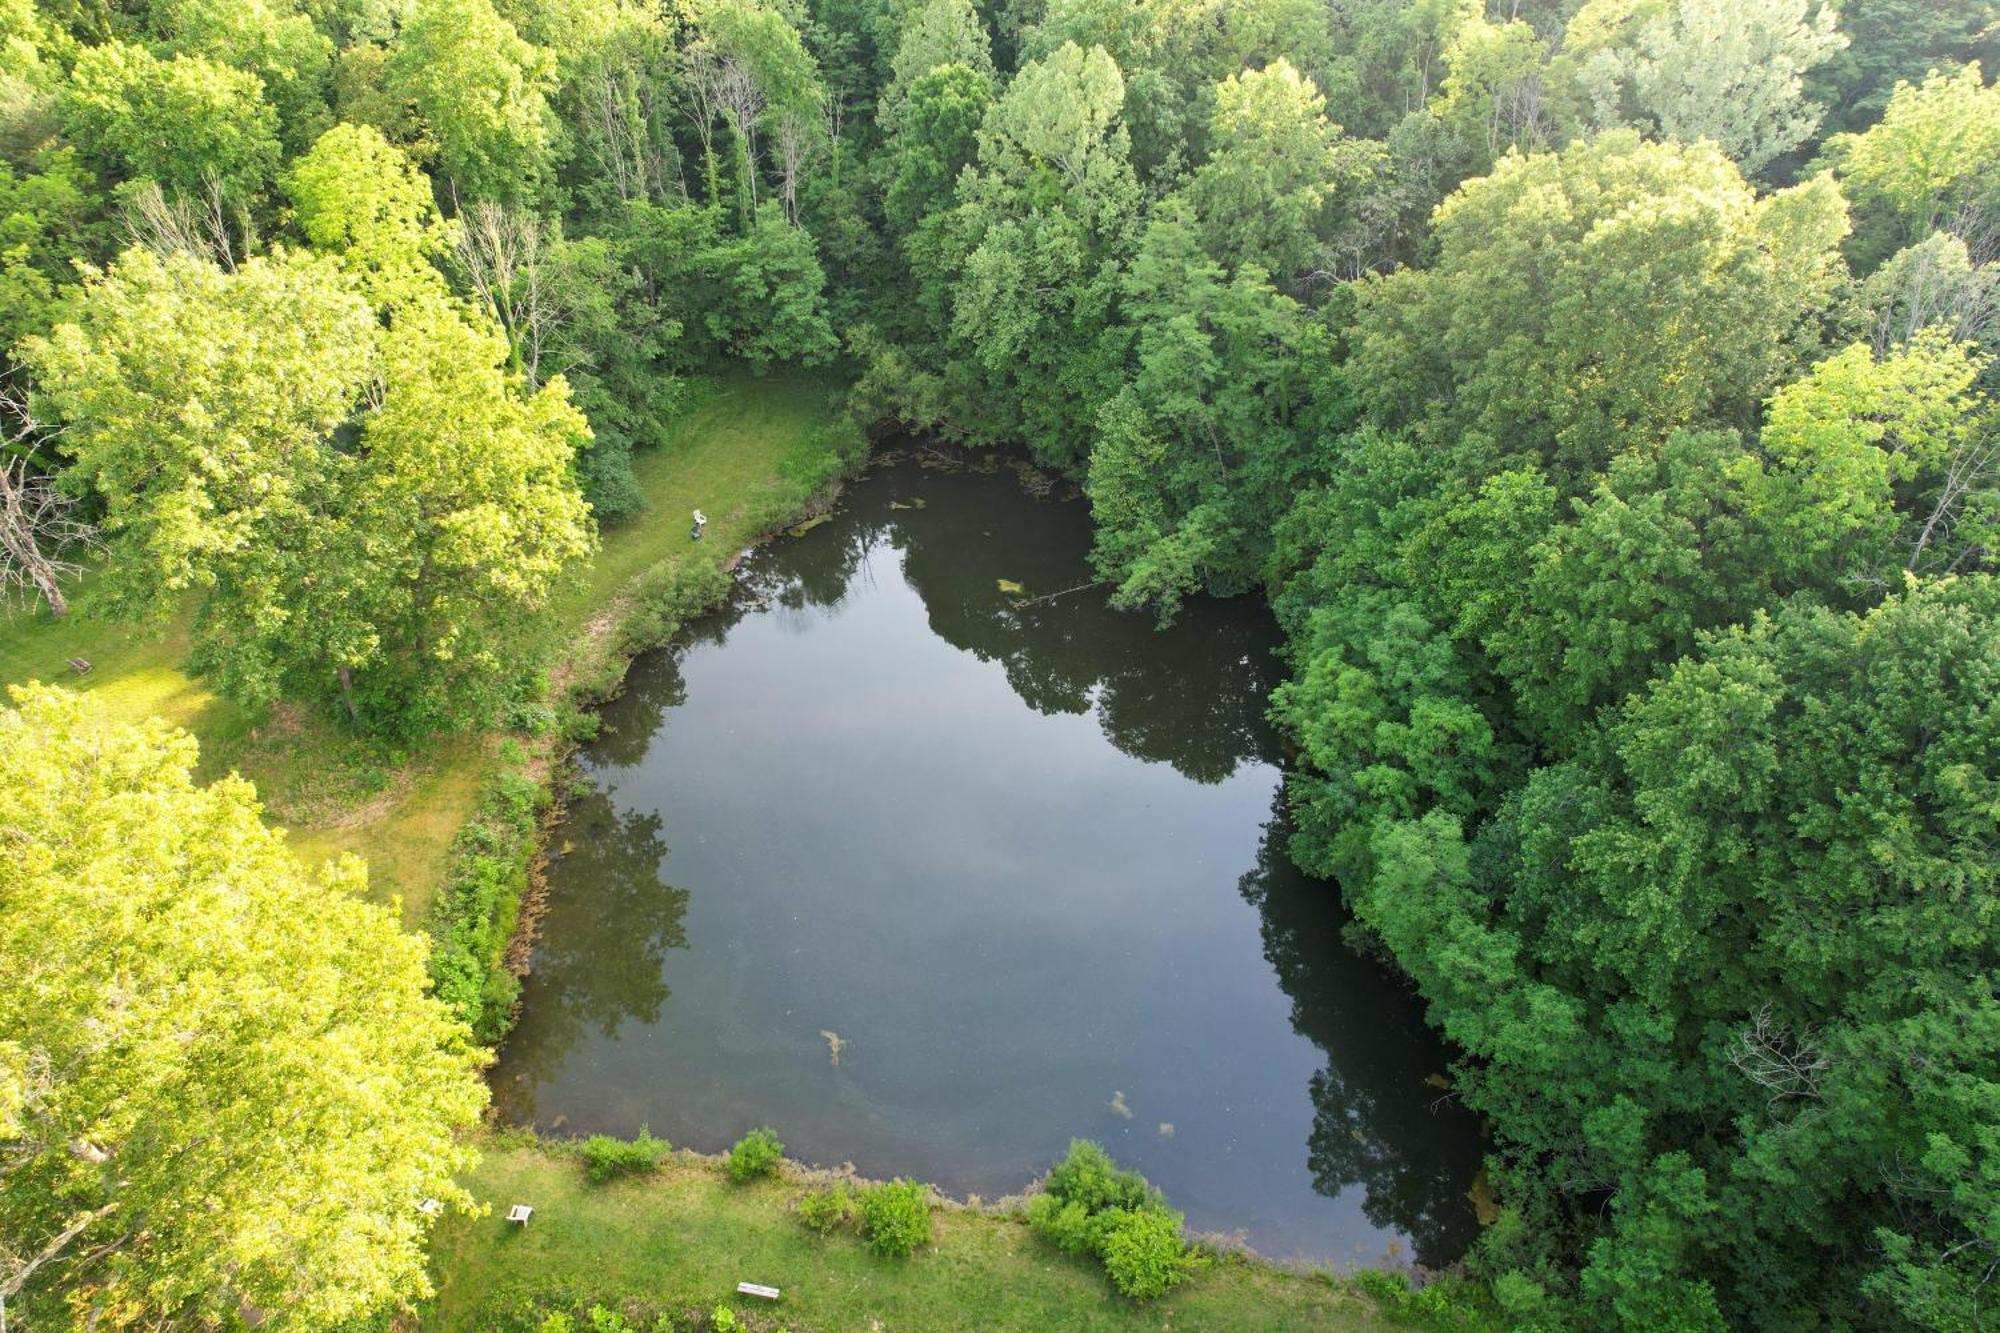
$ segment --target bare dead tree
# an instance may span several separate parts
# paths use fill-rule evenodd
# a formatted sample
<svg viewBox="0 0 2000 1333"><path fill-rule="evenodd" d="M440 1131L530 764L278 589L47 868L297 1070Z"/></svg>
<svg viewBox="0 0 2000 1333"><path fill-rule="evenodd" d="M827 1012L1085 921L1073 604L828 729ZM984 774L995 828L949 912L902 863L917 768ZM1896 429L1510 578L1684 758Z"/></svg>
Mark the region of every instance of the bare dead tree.
<svg viewBox="0 0 2000 1333"><path fill-rule="evenodd" d="M199 197L167 193L157 182L148 182L131 196L123 209L122 224L129 244L142 247L162 257L181 253L214 263L227 272L235 271L238 253L249 253L254 244L249 218L227 201L219 180L210 174Z"/></svg>
<svg viewBox="0 0 2000 1333"><path fill-rule="evenodd" d="M2000 260L2000 208L1984 202L1975 201L1960 205L1950 218L1944 221L1942 229L1959 237L1965 244L1974 264L1984 264Z"/></svg>
<svg viewBox="0 0 2000 1333"><path fill-rule="evenodd" d="M749 214L754 215L758 202L758 165L761 160L758 132L767 104L767 94L752 71L746 64L732 56L725 56L720 63L718 90L722 111L738 141L739 158Z"/></svg>
<svg viewBox="0 0 2000 1333"><path fill-rule="evenodd" d="M780 194L788 219L796 225L799 221L798 192L805 170L823 146L818 134L824 109L788 106L778 116L773 135L780 171Z"/></svg>
<svg viewBox="0 0 2000 1333"><path fill-rule="evenodd" d="M1816 1045L1817 1032L1810 1027L1795 1035L1786 1025L1774 1018L1768 1003L1751 1016L1751 1023L1739 1034L1740 1048L1731 1058L1731 1064L1749 1080L1770 1093L1767 1105L1774 1107L1787 1100L1817 1100L1822 1097L1819 1081L1832 1064Z"/></svg>
<svg viewBox="0 0 2000 1333"><path fill-rule="evenodd" d="M1876 312L1869 342L1879 359L1927 328L1944 327L1959 341L1986 344L2000 334L2000 265L1974 263L1969 244L1961 254L1954 253L1964 240L1950 233L1939 233L1883 266L1864 286L1864 294Z"/></svg>
<svg viewBox="0 0 2000 1333"><path fill-rule="evenodd" d="M58 488L52 475L37 465L35 443L49 434L31 416L24 400L10 393L0 393L0 410L8 421L5 441L0 443L0 598L20 592L30 600L41 599L55 616L67 615L69 605L62 584L82 571L79 557L97 544L96 528L76 517L73 500Z"/></svg>
<svg viewBox="0 0 2000 1333"><path fill-rule="evenodd" d="M623 202L649 197L646 162L632 123L632 101L635 95L628 70L599 66L584 76L587 82L581 92L582 100L596 121L597 138L588 145L601 175L611 180Z"/></svg>
<svg viewBox="0 0 2000 1333"><path fill-rule="evenodd" d="M580 95L585 110L595 123L597 134L587 146L602 175L611 180L624 202L665 198L669 188L669 160L676 157L661 129L654 82L641 67L600 62L580 77ZM685 184L679 181L677 161L672 172L681 194L685 197Z"/></svg>
<svg viewBox="0 0 2000 1333"><path fill-rule="evenodd" d="M846 110L844 97L838 90L829 88L823 100L822 117L831 166L833 182L837 189L841 180L844 161L842 136L844 129Z"/></svg>
<svg viewBox="0 0 2000 1333"><path fill-rule="evenodd" d="M715 203L718 186L718 169L714 146L714 129L722 114L723 99L721 93L723 62L708 41L697 40L682 51L683 71L682 85L688 98L691 121L701 142L709 205Z"/></svg>
<svg viewBox="0 0 2000 1333"><path fill-rule="evenodd" d="M1509 81L1495 92L1487 129L1488 149L1497 157L1509 146L1531 152L1546 140L1549 130L1542 76L1537 72Z"/></svg>
<svg viewBox="0 0 2000 1333"><path fill-rule="evenodd" d="M461 209L454 257L478 301L501 327L531 392L542 384L545 372L554 373L545 363L552 341L569 316L551 260L553 235L539 215L482 200Z"/></svg>
<svg viewBox="0 0 2000 1333"><path fill-rule="evenodd" d="M1916 573L1928 549L1945 544L1963 512L1968 497L1976 493L1991 493L2000 481L2000 470L1996 470L1996 441L1991 425L1975 422L1951 457L1931 511L1914 541L1906 569ZM1947 566L1954 570L1984 543L1970 543L1953 555Z"/></svg>

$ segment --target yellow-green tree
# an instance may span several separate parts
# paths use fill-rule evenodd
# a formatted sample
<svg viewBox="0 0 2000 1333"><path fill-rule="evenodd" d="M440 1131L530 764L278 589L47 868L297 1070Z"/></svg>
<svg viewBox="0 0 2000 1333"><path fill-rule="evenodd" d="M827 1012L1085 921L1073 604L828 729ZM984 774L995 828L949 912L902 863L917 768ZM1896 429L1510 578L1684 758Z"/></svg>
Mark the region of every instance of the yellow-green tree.
<svg viewBox="0 0 2000 1333"><path fill-rule="evenodd" d="M316 250L334 254L363 294L377 307L396 306L419 296L444 292L443 275L430 260L450 250L450 232L438 213L431 186L410 158L373 128L342 123L327 131L292 165L279 182L293 206L296 226Z"/></svg>
<svg viewBox="0 0 2000 1333"><path fill-rule="evenodd" d="M537 639L528 631L562 567L592 550L595 531L571 469L575 450L590 434L560 375L530 393L508 372L505 340L434 293L413 295L386 331L332 258L285 254L246 261L230 274L203 260L131 250L106 272L88 274L72 321L26 346L48 412L65 423L73 486L92 486L105 503L106 587L131 607L166 614L198 601L194 661L230 696L257 707L280 697L337 697L353 722L409 735L485 721L519 680Z"/></svg>
<svg viewBox="0 0 2000 1333"><path fill-rule="evenodd" d="M36 1327L191 1327L259 1311L284 1328L321 1329L425 1294L424 1241L437 1203L470 1204L452 1178L475 1159L462 1136L484 1104L480 1053L461 1024L427 990L424 939L400 930L393 910L365 900L363 866L352 856L309 873L261 818L253 787L235 776L198 786L194 739L159 722L117 723L89 698L31 685L0 716L0 786L10 793L0 829L0 1201L0 1293Z"/></svg>

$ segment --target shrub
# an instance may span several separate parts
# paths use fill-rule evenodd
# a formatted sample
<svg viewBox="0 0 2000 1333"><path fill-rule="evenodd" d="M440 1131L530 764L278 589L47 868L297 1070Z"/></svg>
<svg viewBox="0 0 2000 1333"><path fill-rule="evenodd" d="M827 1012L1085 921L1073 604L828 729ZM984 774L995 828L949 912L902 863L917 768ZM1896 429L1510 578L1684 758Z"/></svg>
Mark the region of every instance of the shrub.
<svg viewBox="0 0 2000 1333"><path fill-rule="evenodd" d="M1182 1216L1168 1209L1162 1196L1138 1173L1117 1167L1102 1147L1086 1140L1075 1140L1064 1160L1051 1170L1027 1208L1031 1229L1069 1254L1099 1258L1118 1291L1139 1300L1159 1296L1185 1279L1200 1262L1181 1238Z"/></svg>
<svg viewBox="0 0 2000 1333"><path fill-rule="evenodd" d="M928 1187L918 1182L899 1179L891 1182L870 1186L861 1193L858 1204L863 1234L869 1249L878 1255L895 1258L906 1257L931 1240L932 1230Z"/></svg>
<svg viewBox="0 0 2000 1333"><path fill-rule="evenodd" d="M437 995L471 1026L478 1041L491 1044L504 1034L510 1022L520 983L505 966L505 952L517 921L522 894L527 888L542 797L541 786L525 775L510 770L500 772L486 790L479 813L456 836L445 884L432 906L430 969Z"/></svg>
<svg viewBox="0 0 2000 1333"><path fill-rule="evenodd" d="M733 1182L742 1183L774 1171L782 1157L783 1145L774 1131L767 1127L758 1127L748 1133L731 1148L727 1161L728 1175Z"/></svg>
<svg viewBox="0 0 2000 1333"><path fill-rule="evenodd" d="M1027 1211L1031 1228L1066 1253L1081 1256L1094 1255L1097 1251L1097 1227L1089 1210L1079 1203L1066 1203L1056 1196L1045 1192L1030 1198Z"/></svg>
<svg viewBox="0 0 2000 1333"><path fill-rule="evenodd" d="M810 1192L799 1200L797 1210L800 1220L810 1229L822 1235L828 1235L850 1218L854 1208L853 1200L846 1185L842 1184Z"/></svg>
<svg viewBox="0 0 2000 1333"><path fill-rule="evenodd" d="M1443 1277L1413 1289L1404 1274L1380 1270L1360 1270L1347 1279L1350 1287L1370 1298L1380 1312L1392 1325L1431 1330L1435 1333L1497 1333L1504 1329L1529 1329L1580 1326L1560 1309L1544 1308L1545 1296L1538 1283L1508 1284L1509 1296L1529 1300L1535 1309L1494 1308L1499 1284L1490 1290L1463 1278Z"/></svg>
<svg viewBox="0 0 2000 1333"><path fill-rule="evenodd" d="M1042 1186L1042 1191L1066 1204L1078 1204L1091 1214L1116 1209L1136 1210L1164 1206L1163 1197L1137 1172L1119 1168L1102 1146L1087 1140L1073 1140L1065 1159L1052 1168Z"/></svg>
<svg viewBox="0 0 2000 1333"><path fill-rule="evenodd" d="M581 1150L589 1179L594 1183L602 1183L620 1175L644 1173L655 1170L670 1149L668 1141L652 1137L643 1125L634 1140L626 1141L607 1135L595 1135L585 1141Z"/></svg>
<svg viewBox="0 0 2000 1333"><path fill-rule="evenodd" d="M1116 1289L1128 1297L1141 1300L1159 1297L1186 1279L1200 1263L1181 1237L1182 1216L1161 1207L1138 1210L1116 1210L1103 1215L1107 1220L1102 1232L1100 1251L1104 1266Z"/></svg>

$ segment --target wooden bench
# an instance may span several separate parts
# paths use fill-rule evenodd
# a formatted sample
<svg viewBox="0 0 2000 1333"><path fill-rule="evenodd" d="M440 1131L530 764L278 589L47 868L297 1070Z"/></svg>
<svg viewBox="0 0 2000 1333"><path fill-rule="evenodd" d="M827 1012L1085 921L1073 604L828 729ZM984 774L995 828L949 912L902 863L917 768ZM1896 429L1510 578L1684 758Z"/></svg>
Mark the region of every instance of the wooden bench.
<svg viewBox="0 0 2000 1333"><path fill-rule="evenodd" d="M67 663L71 669L80 675L88 674L92 669L92 663L87 659L79 657L69 657Z"/></svg>
<svg viewBox="0 0 2000 1333"><path fill-rule="evenodd" d="M740 1282L735 1289L739 1295L751 1296L774 1302L780 1299L781 1293L780 1288L747 1282Z"/></svg>

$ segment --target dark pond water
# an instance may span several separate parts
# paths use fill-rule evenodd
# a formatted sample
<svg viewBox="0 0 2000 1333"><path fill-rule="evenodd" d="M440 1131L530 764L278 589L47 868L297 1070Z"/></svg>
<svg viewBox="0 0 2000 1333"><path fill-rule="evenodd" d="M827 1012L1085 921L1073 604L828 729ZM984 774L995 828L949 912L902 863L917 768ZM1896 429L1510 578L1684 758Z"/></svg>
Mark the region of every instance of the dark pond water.
<svg viewBox="0 0 2000 1333"><path fill-rule="evenodd" d="M1288 866L1279 819L1280 753L1262 712L1276 673L1270 617L1251 601L1195 603L1169 632L1110 610L1095 589L1021 608L1002 580L1039 595L1086 582L1087 508L1029 498L1010 472L939 472L902 460L853 483L835 517L746 561L737 598L675 648L642 657L582 760L595 785L554 836L550 898L518 1027L492 1077L502 1112L547 1131L632 1133L641 1124L681 1145L716 1151L759 1122L775 1126L795 1157L992 1196L1020 1191L1077 1136L1095 1137L1162 1187L1197 1229L1240 1234L1266 1255L1350 1263L1395 1253L1438 1264L1458 1256L1475 1227L1467 1195L1478 1152L1475 1124L1431 1083L1446 1061L1408 992L1344 946L1335 892Z"/></svg>

